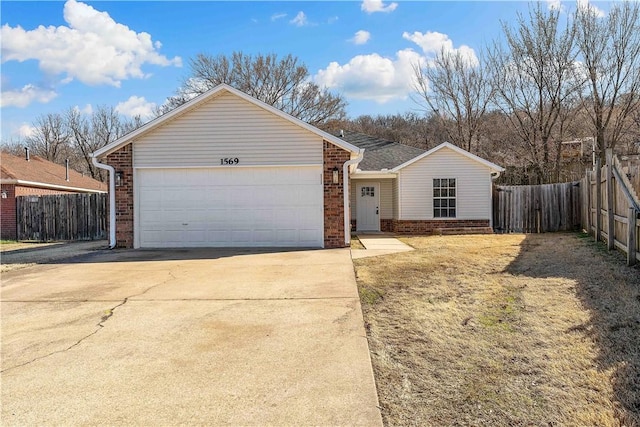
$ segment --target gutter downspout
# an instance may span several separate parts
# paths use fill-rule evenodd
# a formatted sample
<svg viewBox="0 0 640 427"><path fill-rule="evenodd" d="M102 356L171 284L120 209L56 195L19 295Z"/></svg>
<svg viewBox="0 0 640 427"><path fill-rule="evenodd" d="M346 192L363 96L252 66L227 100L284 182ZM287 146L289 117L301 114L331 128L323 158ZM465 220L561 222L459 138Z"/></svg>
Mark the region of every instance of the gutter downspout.
<svg viewBox="0 0 640 427"><path fill-rule="evenodd" d="M344 199L343 203L344 215L345 246L350 244L350 220L349 199L350 195L349 190L349 178L348 174L349 166L358 164L363 158L364 153L365 149L360 149L357 157L353 159L346 161L343 165L343 185L344 189L343 192Z"/></svg>
<svg viewBox="0 0 640 427"><path fill-rule="evenodd" d="M115 197L115 169L111 166L103 163L99 163L96 157L92 155L92 164L100 169L107 170L109 174L109 249L113 249L116 245L116 220Z"/></svg>
<svg viewBox="0 0 640 427"><path fill-rule="evenodd" d="M491 197L490 199L492 203L492 207L491 211L492 213L490 217L490 226L492 229L494 225L493 216L493 181L497 180L500 177L501 173L500 171L497 171L492 173L491 174L490 193Z"/></svg>

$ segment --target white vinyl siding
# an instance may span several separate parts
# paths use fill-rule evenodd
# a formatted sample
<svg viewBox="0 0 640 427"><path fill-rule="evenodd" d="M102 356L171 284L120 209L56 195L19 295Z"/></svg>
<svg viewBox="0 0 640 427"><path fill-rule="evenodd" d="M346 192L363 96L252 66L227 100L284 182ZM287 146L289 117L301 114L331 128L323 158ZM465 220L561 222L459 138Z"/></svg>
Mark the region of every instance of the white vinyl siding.
<svg viewBox="0 0 640 427"><path fill-rule="evenodd" d="M393 185L392 183L393 179L385 179L381 180L366 181L356 180L350 181L351 219L354 220L357 218L357 197L356 189L358 184L379 183L380 191L380 219L394 219L393 196Z"/></svg>
<svg viewBox="0 0 640 427"><path fill-rule="evenodd" d="M400 170L398 178L399 220L426 220L433 219L433 178L456 178L456 219L491 219L491 170L486 166L448 148L444 148Z"/></svg>
<svg viewBox="0 0 640 427"><path fill-rule="evenodd" d="M134 167L219 167L221 158L239 158L239 166L292 165L321 165L323 161L322 146L322 138L230 93L225 93L172 120L134 142Z"/></svg>

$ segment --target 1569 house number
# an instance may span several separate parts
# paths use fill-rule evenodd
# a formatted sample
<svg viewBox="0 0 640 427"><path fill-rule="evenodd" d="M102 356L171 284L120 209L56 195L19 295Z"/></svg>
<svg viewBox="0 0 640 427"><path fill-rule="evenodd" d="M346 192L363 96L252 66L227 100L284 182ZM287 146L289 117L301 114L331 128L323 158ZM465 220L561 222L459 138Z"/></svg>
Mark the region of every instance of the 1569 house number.
<svg viewBox="0 0 640 427"><path fill-rule="evenodd" d="M235 157L236 158L220 158L220 165L235 165L239 164L239 158Z"/></svg>

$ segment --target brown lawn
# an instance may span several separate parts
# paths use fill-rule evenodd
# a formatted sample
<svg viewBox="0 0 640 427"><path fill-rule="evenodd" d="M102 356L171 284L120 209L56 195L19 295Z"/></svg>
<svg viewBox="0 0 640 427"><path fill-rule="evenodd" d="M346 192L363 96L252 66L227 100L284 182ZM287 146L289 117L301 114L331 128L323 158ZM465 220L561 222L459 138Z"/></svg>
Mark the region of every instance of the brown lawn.
<svg viewBox="0 0 640 427"><path fill-rule="evenodd" d="M417 249L411 252L354 260L383 417L385 425L531 426L640 426L640 269L625 267L623 258L616 252L609 252L590 238L577 234L434 236L401 239Z"/></svg>

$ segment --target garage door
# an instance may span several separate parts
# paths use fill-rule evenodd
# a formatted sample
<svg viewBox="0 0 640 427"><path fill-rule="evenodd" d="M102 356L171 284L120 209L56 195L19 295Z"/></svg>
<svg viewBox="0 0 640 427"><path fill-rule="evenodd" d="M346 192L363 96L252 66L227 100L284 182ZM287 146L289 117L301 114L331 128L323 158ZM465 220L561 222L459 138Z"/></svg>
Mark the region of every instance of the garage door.
<svg viewBox="0 0 640 427"><path fill-rule="evenodd" d="M308 167L201 168L193 169L137 169L138 241L141 247L323 247L323 197L322 170L320 166Z"/></svg>

